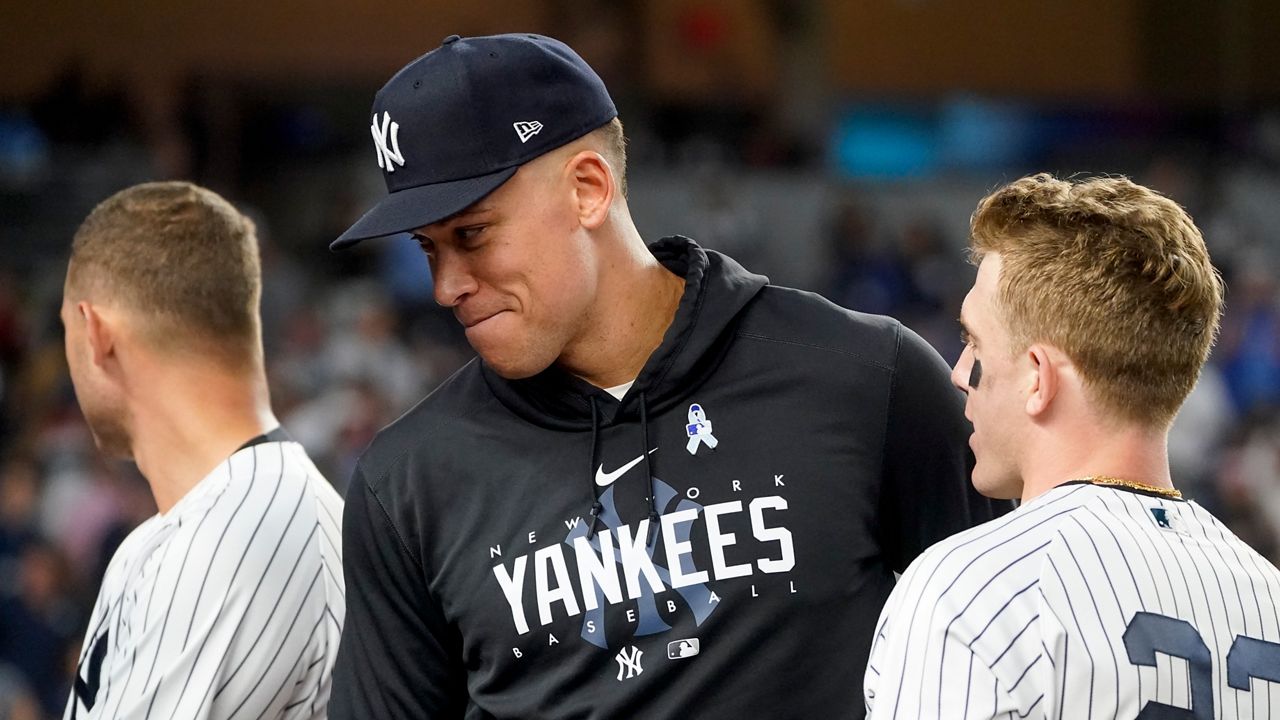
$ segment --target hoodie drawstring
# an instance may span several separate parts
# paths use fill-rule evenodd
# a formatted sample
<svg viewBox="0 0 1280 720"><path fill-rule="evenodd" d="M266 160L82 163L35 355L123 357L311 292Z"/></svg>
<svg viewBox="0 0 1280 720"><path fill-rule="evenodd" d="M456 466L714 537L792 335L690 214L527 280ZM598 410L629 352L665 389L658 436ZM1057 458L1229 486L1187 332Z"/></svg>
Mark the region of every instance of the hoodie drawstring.
<svg viewBox="0 0 1280 720"><path fill-rule="evenodd" d="M650 457L647 411L647 398L643 391L639 394L642 441L642 452L646 481L648 485L648 514L649 526L647 536L647 546L653 546L659 529L659 518L656 505L656 485L653 475ZM595 397L590 397L592 424L590 462L588 477L593 499L586 537L590 541L595 535L600 514L603 512L603 506L596 495L594 478L597 468L600 427L599 411Z"/></svg>
<svg viewBox="0 0 1280 720"><path fill-rule="evenodd" d="M648 518L650 523L646 545L653 546L656 538L659 522L656 506L656 489L651 467L647 415L647 400L645 392L641 391L639 395L642 438L643 443L642 450L644 460L645 474L649 492L648 498L649 504Z"/></svg>
<svg viewBox="0 0 1280 720"><path fill-rule="evenodd" d="M590 519L586 537L589 541L595 536L597 520L603 509L602 505L596 495L594 477L596 470L598 447L599 423L599 413L595 398L590 396L592 420L591 446L590 455L590 466L588 470L588 479L593 499L590 511Z"/></svg>

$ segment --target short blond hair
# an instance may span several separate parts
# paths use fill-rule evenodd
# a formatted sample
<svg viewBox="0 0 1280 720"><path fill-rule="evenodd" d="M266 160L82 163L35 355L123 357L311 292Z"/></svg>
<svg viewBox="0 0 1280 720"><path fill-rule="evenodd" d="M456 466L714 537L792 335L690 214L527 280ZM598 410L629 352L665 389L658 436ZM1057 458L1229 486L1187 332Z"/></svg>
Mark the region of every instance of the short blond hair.
<svg viewBox="0 0 1280 720"><path fill-rule="evenodd" d="M259 249L254 224L218 194L187 182L158 182L136 185L107 198L92 211L74 235L67 277L67 292L77 299L96 292L119 301L145 319L142 332L155 347L166 350L189 350L223 360L226 364L239 367L261 359L261 335L259 315L261 276Z"/></svg>
<svg viewBox="0 0 1280 720"><path fill-rule="evenodd" d="M986 253L1000 253L1002 264L996 302L1016 353L1039 341L1061 348L1077 366L1093 400L1119 419L1151 427L1167 427L1196 382L1217 334L1223 291L1221 277L1212 265L1202 235L1184 209L1165 196L1118 176L1065 182L1043 173L1013 181L981 200L971 219L971 259L976 265Z"/></svg>

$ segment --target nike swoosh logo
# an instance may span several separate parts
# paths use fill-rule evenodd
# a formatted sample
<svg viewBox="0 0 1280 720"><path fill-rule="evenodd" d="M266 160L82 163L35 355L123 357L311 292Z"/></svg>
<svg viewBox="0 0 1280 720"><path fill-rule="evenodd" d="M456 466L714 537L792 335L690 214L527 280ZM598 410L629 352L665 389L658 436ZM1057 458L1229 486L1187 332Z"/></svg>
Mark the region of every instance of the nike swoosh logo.
<svg viewBox="0 0 1280 720"><path fill-rule="evenodd" d="M607 487L612 484L628 471L642 461L644 457L643 453L614 471L604 473L603 464L599 466L596 472L595 479L596 484L601 487ZM650 455L657 450L657 447L649 451Z"/></svg>

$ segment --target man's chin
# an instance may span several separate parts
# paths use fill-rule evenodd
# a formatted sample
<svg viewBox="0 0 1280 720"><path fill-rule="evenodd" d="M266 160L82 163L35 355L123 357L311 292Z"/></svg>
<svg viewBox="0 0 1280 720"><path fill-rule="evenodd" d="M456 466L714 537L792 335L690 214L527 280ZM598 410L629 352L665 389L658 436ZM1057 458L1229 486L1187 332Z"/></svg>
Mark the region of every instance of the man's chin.
<svg viewBox="0 0 1280 720"><path fill-rule="evenodd" d="M1022 483L1014 479L1002 479L986 478L975 469L972 482L976 491L985 497L997 500L1013 500L1020 499L1022 495Z"/></svg>
<svg viewBox="0 0 1280 720"><path fill-rule="evenodd" d="M520 380L535 376L547 368L550 364L540 366L535 363L523 362L508 362L501 358L491 358L482 353L478 353L487 366L495 373L506 380Z"/></svg>

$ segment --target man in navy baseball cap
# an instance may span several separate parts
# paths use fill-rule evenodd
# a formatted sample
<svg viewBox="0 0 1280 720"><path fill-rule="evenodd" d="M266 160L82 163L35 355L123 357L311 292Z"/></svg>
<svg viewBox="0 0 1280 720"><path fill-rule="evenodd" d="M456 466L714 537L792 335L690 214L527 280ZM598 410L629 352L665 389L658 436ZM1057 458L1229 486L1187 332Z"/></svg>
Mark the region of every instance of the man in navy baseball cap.
<svg viewBox="0 0 1280 720"><path fill-rule="evenodd" d="M352 472L342 521L346 615L328 716L335 720L413 718L626 718L858 717L864 705L855 680L863 673L877 615L899 569L930 543L994 514L966 480L968 426L946 365L921 339L895 321L850 313L813 294L775 287L729 258L677 235L647 245L630 217L625 188L626 143L613 103L597 75L564 44L534 34L452 38L397 73L375 98L371 139L390 194L333 244L338 248L377 235L409 231L428 255L436 303L452 310L478 356L375 438Z"/></svg>
<svg viewBox="0 0 1280 720"><path fill-rule="evenodd" d="M534 34L512 34L475 38L447 37L441 46L419 58L394 75L375 97L371 129L378 166L382 169L389 194L330 245L333 250L348 247L364 239L408 231L442 220L476 202L510 179L522 164L599 128L618 115L603 82L577 54L558 40Z"/></svg>

